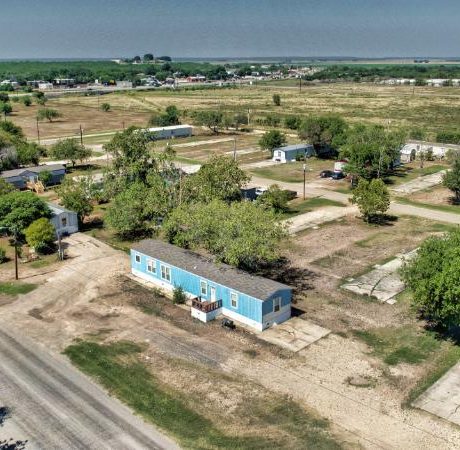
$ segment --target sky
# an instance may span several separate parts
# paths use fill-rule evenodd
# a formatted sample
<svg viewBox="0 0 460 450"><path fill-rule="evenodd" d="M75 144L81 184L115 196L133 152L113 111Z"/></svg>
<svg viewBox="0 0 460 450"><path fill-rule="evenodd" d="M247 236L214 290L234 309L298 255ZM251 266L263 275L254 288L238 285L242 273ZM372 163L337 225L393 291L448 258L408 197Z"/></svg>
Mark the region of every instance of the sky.
<svg viewBox="0 0 460 450"><path fill-rule="evenodd" d="M147 53L177 57L256 57L279 56L354 56L359 57L418 56L460 56L460 0L71 0L0 0L0 59L17 58L71 58L124 57Z"/></svg>

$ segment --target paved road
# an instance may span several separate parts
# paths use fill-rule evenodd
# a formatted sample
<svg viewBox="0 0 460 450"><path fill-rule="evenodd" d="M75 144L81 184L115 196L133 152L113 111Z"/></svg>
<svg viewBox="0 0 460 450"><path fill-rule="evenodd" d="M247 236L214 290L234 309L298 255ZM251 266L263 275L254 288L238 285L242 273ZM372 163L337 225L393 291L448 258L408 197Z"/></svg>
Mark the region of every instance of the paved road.
<svg viewBox="0 0 460 450"><path fill-rule="evenodd" d="M28 450L37 449L55 450L72 449L98 450L107 449L174 449L178 447L170 440L132 414L129 409L108 395L75 369L61 356L52 355L32 341L8 329L4 323L0 323L0 406L10 407L12 411L11 417L5 421L5 426L0 428L0 439L29 439Z"/></svg>

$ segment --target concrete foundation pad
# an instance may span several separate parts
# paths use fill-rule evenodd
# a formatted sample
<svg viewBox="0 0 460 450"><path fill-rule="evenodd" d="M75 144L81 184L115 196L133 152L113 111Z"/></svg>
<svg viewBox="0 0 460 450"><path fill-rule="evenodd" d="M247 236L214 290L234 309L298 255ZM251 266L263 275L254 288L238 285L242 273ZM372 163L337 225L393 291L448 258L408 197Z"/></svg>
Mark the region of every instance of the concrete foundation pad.
<svg viewBox="0 0 460 450"><path fill-rule="evenodd" d="M414 401L413 406L428 412L458 425L460 425L460 363L458 363L419 397Z"/></svg>
<svg viewBox="0 0 460 450"><path fill-rule="evenodd" d="M297 317L295 317L279 325L274 326L257 335L259 338L276 345L294 352L297 352L303 349L309 345L326 336L330 333L330 330L324 328Z"/></svg>

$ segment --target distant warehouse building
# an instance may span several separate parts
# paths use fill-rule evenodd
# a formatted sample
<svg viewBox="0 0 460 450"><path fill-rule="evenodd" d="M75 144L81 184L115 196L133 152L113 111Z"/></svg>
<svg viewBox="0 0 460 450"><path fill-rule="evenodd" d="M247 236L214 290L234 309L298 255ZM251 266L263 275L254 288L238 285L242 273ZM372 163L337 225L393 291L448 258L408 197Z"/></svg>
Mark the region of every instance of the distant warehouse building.
<svg viewBox="0 0 460 450"><path fill-rule="evenodd" d="M149 128L145 131L147 131L154 134L154 139L167 139L181 137L188 137L192 136L193 128L189 125L173 125L175 126L159 127L153 128Z"/></svg>
<svg viewBox="0 0 460 450"><path fill-rule="evenodd" d="M295 145L291 145L275 148L273 152L273 161L282 162L292 162L297 160L300 158L315 156L315 151L313 145L309 144L297 144Z"/></svg>

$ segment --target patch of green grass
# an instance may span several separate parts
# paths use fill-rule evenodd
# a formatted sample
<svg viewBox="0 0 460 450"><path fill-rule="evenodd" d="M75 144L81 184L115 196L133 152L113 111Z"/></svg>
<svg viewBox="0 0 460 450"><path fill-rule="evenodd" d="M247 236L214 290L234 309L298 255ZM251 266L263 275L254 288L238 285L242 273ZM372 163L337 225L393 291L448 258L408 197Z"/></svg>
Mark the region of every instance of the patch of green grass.
<svg viewBox="0 0 460 450"><path fill-rule="evenodd" d="M51 262L47 259L38 259L40 260L32 261L33 262L29 263L29 267L36 269L45 267L49 265L50 265Z"/></svg>
<svg viewBox="0 0 460 450"><path fill-rule="evenodd" d="M416 400L419 396L437 381L449 370L460 361L460 348L459 346L447 341L442 343L441 349L435 355L429 369L410 392L402 406L410 406L412 402Z"/></svg>
<svg viewBox="0 0 460 450"><path fill-rule="evenodd" d="M201 164L204 162L202 161L186 157L179 156L175 156L174 159L177 162L179 162L187 164L193 164L193 165L197 164Z"/></svg>
<svg viewBox="0 0 460 450"><path fill-rule="evenodd" d="M15 296L28 293L37 288L37 284L29 284L18 282L2 282L0 285L0 294L11 296Z"/></svg>
<svg viewBox="0 0 460 450"><path fill-rule="evenodd" d="M405 197L396 197L396 201L400 203L418 207L439 211L451 213L460 214L460 205L444 205L425 203L412 200Z"/></svg>
<svg viewBox="0 0 460 450"><path fill-rule="evenodd" d="M202 449L242 449L291 448L288 442L281 438L274 443L272 439L254 435L237 436L224 433L210 420L194 410L186 395L173 390L164 385L138 360L138 355L144 350L141 346L131 342L121 341L103 345L94 342L80 341L66 348L65 353L75 365L87 374L93 377L114 395L147 420L165 430L185 448ZM339 449L340 445L329 435L327 421L310 416L291 400L284 400L261 405L254 404L253 414L267 426L276 425L302 443L302 448L321 449Z"/></svg>
<svg viewBox="0 0 460 450"><path fill-rule="evenodd" d="M317 208L329 206L345 207L347 205L341 202L332 200L326 198L320 197L315 197L308 199L299 201L295 200L289 203L289 210L282 215L285 217L290 217L309 212Z"/></svg>
<svg viewBox="0 0 460 450"><path fill-rule="evenodd" d="M428 359L434 352L440 348L441 342L437 339L435 334L418 329L414 326L404 326L406 327L380 328L369 331L355 330L353 334L367 344L371 349L371 354L381 359L387 364L393 366L401 363L418 364Z"/></svg>
<svg viewBox="0 0 460 450"><path fill-rule="evenodd" d="M446 166L437 164L428 165L423 168L418 167L402 166L394 170L394 173L387 177L385 180L388 184L395 186L411 181L419 177L431 175L440 171L446 169Z"/></svg>

